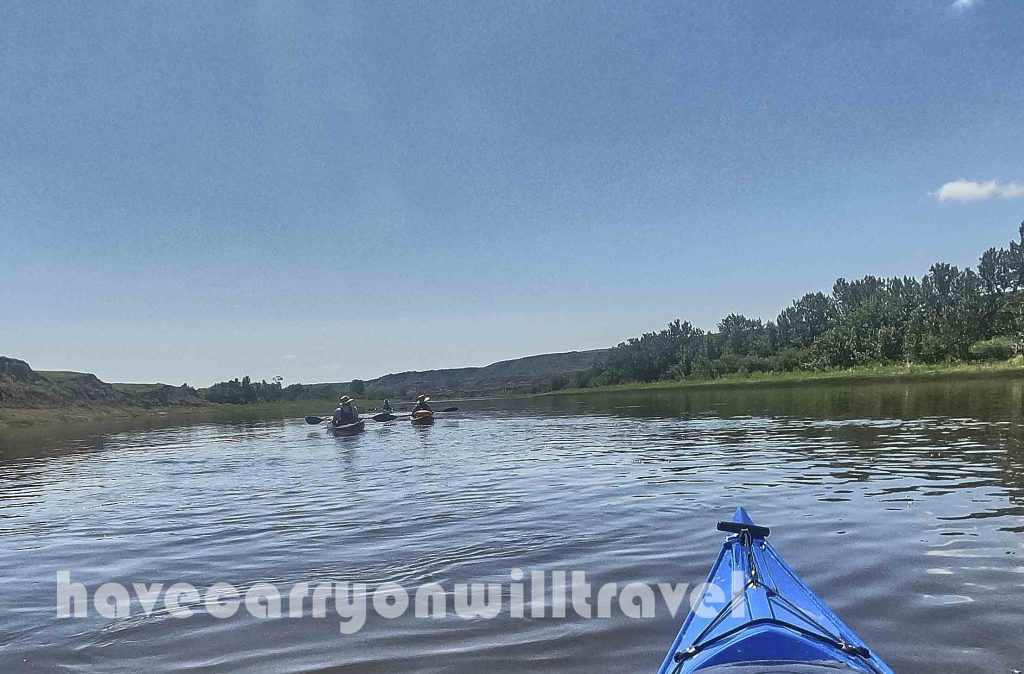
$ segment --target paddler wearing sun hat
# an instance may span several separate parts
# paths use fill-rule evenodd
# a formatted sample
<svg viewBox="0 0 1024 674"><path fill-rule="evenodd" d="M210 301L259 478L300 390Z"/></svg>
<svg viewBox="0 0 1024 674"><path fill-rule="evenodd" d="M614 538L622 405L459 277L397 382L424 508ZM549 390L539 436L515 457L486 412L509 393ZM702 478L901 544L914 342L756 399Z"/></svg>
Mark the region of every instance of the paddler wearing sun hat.
<svg viewBox="0 0 1024 674"><path fill-rule="evenodd" d="M430 399L430 397L422 394L416 397L416 404L413 410L413 414L422 411L427 411L432 412L432 410L427 403Z"/></svg>
<svg viewBox="0 0 1024 674"><path fill-rule="evenodd" d="M341 398L332 418L332 424L336 426L352 424L359 420L359 413L358 409L353 403L353 397L346 395Z"/></svg>

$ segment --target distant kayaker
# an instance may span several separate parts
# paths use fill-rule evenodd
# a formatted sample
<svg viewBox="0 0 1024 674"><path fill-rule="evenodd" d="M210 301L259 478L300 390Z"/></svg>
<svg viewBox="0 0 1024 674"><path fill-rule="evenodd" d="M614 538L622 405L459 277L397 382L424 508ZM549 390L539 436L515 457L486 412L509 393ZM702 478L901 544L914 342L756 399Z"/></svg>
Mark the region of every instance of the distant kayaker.
<svg viewBox="0 0 1024 674"><path fill-rule="evenodd" d="M382 406L382 413L387 414L392 414L394 410L389 400L385 399Z"/></svg>
<svg viewBox="0 0 1024 674"><path fill-rule="evenodd" d="M413 410L413 414L421 411L425 411L432 412L432 410L427 403L430 399L428 396L420 394L416 399L416 404Z"/></svg>
<svg viewBox="0 0 1024 674"><path fill-rule="evenodd" d="M354 423L359 420L359 414L358 409L353 403L353 399L349 396L345 394L340 401L338 406L334 412L332 419L332 424L336 426L346 425Z"/></svg>

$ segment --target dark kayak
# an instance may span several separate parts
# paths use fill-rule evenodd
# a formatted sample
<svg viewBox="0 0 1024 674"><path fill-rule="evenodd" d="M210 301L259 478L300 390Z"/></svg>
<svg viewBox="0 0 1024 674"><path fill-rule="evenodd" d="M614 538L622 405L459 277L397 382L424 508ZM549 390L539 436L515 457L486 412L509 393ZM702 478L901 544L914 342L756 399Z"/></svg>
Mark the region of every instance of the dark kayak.
<svg viewBox="0 0 1024 674"><path fill-rule="evenodd" d="M719 586L726 600L714 605L708 598L702 617L693 612L688 615L658 674L683 674L694 672L709 674L828 674L855 673L892 674L892 670L806 586L766 540L770 529L755 525L745 510L738 508L731 522L720 522L717 528L729 534L706 582ZM734 590L732 577L734 572L744 588Z"/></svg>
<svg viewBox="0 0 1024 674"><path fill-rule="evenodd" d="M340 425L335 425L330 422L327 423L327 428L329 432L335 435L351 435L359 433L365 429L365 420L360 420L350 424Z"/></svg>
<svg viewBox="0 0 1024 674"><path fill-rule="evenodd" d="M414 412L411 416L411 423L414 425L430 425L434 423L434 413L431 411L422 410L417 412Z"/></svg>

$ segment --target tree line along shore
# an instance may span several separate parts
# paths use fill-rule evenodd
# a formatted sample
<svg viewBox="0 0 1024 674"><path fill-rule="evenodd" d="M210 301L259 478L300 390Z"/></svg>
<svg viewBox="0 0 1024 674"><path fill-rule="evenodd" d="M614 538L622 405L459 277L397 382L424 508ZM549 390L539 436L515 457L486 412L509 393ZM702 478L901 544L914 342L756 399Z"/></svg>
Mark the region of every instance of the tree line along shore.
<svg viewBox="0 0 1024 674"><path fill-rule="evenodd" d="M731 386L944 377L1012 376L1024 373L1024 225L1020 224L1017 240L982 253L976 270L936 262L922 278L866 276L852 281L837 278L830 293L811 292L798 299L771 321L730 313L717 324L717 331L705 331L677 318L664 329L631 338L610 349L544 355L499 362L486 367L402 373L367 381L283 385L280 377L256 381L247 376L200 388L154 384L109 384L88 373L35 371L24 361L0 356L0 424L33 423L116 414L132 415L171 409L206 414L215 407L258 406L269 414L302 407L306 403L330 404L344 394L368 400L404 399L423 391L441 397L529 395L560 392L720 385Z"/></svg>
<svg viewBox="0 0 1024 674"><path fill-rule="evenodd" d="M573 371L550 371L518 385L482 392L457 389L433 392L451 395L517 395L645 386L676 387L685 385L791 383L844 379L883 379L946 376L1008 375L1024 367L1024 222L1020 223L1017 240L984 251L975 270L937 261L923 277L878 277L870 275L854 280L836 279L830 292L807 292L769 322L731 312L718 323L716 331L706 331L678 318L662 330L631 338L595 356L593 365ZM307 394L310 387L257 384L238 379L214 385L205 395L218 402L236 402L245 395L253 401L290 399ZM368 384L355 379L347 392L379 398L406 396L411 391L387 387L382 378Z"/></svg>
<svg viewBox="0 0 1024 674"><path fill-rule="evenodd" d="M730 313L717 324L717 331L705 331L677 318L662 330L631 338L611 349L605 362L575 375L567 385L579 389L636 383L673 382L704 382L722 379L783 378L785 373L800 373L797 378L839 377L846 370L881 368L904 371L964 368L963 363L1007 362L1024 353L1024 223L1020 224L1018 239L1004 248L991 248L982 254L976 270L938 262L922 278L866 276L856 280L836 279L830 293L814 292L803 295L771 321Z"/></svg>

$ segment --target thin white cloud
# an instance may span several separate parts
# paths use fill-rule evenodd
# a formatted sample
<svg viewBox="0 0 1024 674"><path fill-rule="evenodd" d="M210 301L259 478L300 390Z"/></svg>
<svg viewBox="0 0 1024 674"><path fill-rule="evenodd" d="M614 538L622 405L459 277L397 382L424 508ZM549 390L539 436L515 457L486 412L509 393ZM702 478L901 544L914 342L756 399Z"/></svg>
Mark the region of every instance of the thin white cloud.
<svg viewBox="0 0 1024 674"><path fill-rule="evenodd" d="M970 181L962 179L943 184L934 195L941 202L953 201L958 202L965 202L997 198L1008 199L1024 197L1024 184L1014 182L1008 183L1001 183L995 180L984 182Z"/></svg>
<svg viewBox="0 0 1024 674"><path fill-rule="evenodd" d="M1024 197L1024 184L1016 183L1011 183L1004 186L1000 195L1003 198L1008 198L1006 199Z"/></svg>
<svg viewBox="0 0 1024 674"><path fill-rule="evenodd" d="M979 0L955 0L950 6L955 12L965 12L967 11L979 3Z"/></svg>

